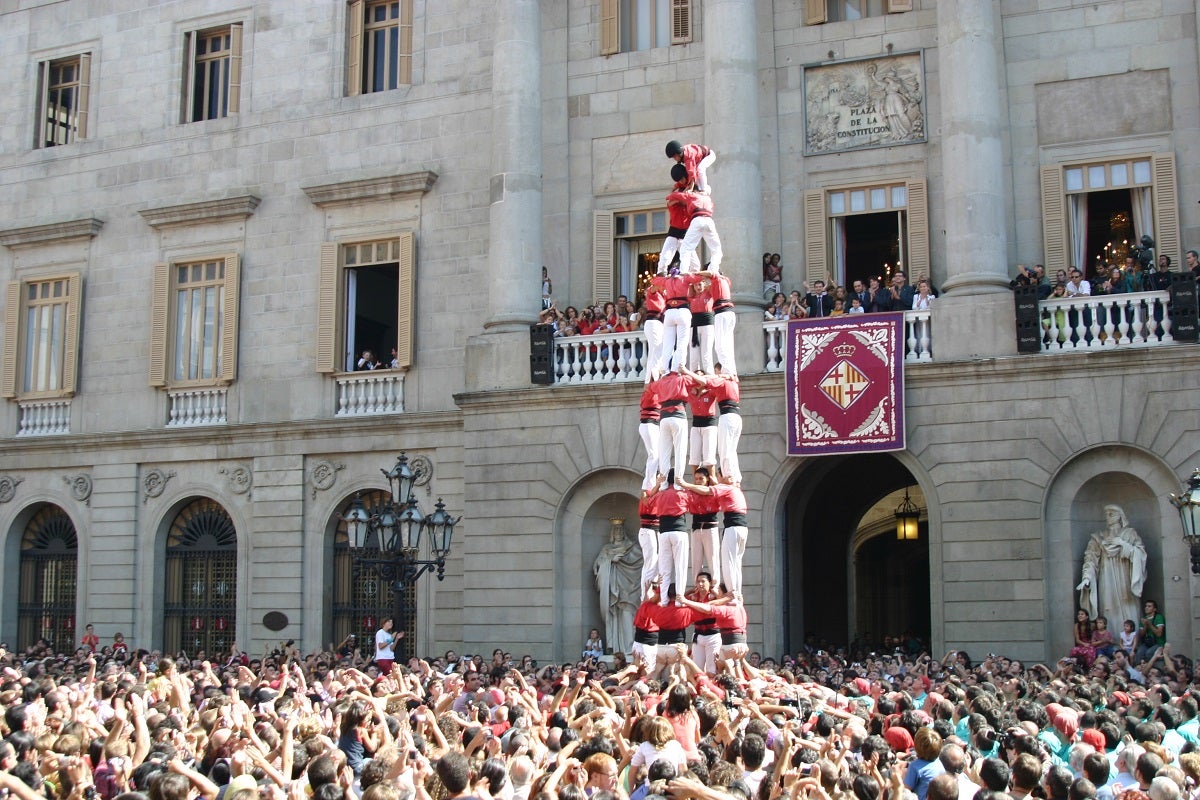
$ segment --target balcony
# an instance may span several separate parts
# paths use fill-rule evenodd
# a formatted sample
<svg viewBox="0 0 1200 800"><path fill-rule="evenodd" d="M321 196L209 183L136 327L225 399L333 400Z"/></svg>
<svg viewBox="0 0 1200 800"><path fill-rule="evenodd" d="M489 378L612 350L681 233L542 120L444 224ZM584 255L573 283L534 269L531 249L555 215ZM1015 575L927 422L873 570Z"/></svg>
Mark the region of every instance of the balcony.
<svg viewBox="0 0 1200 800"><path fill-rule="evenodd" d="M404 412L404 384L405 372L397 370L378 370L372 371L340 374L336 376L337 390L337 408L335 414L337 418L372 416Z"/></svg>
<svg viewBox="0 0 1200 800"><path fill-rule="evenodd" d="M1044 300L1039 303L1042 329L1042 353L1087 350L1107 350L1119 347L1148 347L1174 344L1169 313L1169 292L1164 290L1123 294Z"/></svg>
<svg viewBox="0 0 1200 800"><path fill-rule="evenodd" d="M70 433L71 399L34 400L23 400L19 402L19 418L17 436L23 437L59 435Z"/></svg>

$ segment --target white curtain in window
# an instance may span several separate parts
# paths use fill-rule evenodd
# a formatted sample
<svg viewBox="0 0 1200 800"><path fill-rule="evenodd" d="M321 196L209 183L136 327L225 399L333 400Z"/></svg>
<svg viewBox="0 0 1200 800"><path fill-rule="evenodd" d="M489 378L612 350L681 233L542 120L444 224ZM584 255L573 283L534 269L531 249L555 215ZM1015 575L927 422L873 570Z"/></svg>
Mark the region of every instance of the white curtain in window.
<svg viewBox="0 0 1200 800"><path fill-rule="evenodd" d="M1067 195L1071 235L1071 260L1070 265L1085 271L1087 266L1086 259L1087 215L1088 202L1085 193Z"/></svg>
<svg viewBox="0 0 1200 800"><path fill-rule="evenodd" d="M1153 213L1150 187L1137 187L1130 190L1135 233L1135 237L1139 239L1144 235L1154 236L1153 227Z"/></svg>
<svg viewBox="0 0 1200 800"><path fill-rule="evenodd" d="M345 273L347 282L346 289L346 350L344 354L345 362L345 371L350 372L355 370L357 362L358 347L355 339L357 296L357 273L355 269L347 269Z"/></svg>
<svg viewBox="0 0 1200 800"><path fill-rule="evenodd" d="M606 298L602 297L594 298L594 302L602 304L621 294L631 297L635 296L636 291L638 254L639 250L638 240L618 240L617 245L618 264L617 269L617 284L614 288L613 297Z"/></svg>
<svg viewBox="0 0 1200 800"><path fill-rule="evenodd" d="M844 217L832 217L832 239L834 280L839 285L845 285L846 267L846 226Z"/></svg>

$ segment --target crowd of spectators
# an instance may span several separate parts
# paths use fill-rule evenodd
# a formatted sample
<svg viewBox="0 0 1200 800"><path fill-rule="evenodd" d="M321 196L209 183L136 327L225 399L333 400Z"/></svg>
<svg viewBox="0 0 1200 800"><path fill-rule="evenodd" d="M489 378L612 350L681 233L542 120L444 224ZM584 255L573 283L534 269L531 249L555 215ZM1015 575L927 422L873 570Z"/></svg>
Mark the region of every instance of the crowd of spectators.
<svg viewBox="0 0 1200 800"><path fill-rule="evenodd" d="M887 651L818 649L820 642L778 659L750 656L734 674L706 675L683 655L682 668L659 680L640 675L621 658L541 665L496 649L490 660L448 652L439 658L409 660L383 675L350 647L302 655L286 644L256 660L239 653L217 659L90 645L64 655L39 646L15 653L0 649L0 700L4 709L0 762L0 795L21 800L216 800L306 800L391 800L461 798L517 800L962 800L1087 800L1176 800L1196 798L1200 767L1200 723L1190 662L1161 647L1152 662L1133 666L1120 649L1082 665L1067 657L1052 667L991 655L976 663L963 651L933 659L908 635Z"/></svg>

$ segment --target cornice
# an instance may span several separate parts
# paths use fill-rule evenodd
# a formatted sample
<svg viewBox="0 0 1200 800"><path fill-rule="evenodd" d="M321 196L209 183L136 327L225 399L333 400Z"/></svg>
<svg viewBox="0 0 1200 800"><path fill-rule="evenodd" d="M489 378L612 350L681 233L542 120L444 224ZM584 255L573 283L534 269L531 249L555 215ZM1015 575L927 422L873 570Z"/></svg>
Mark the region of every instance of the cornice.
<svg viewBox="0 0 1200 800"><path fill-rule="evenodd" d="M312 203L320 207L375 201L401 199L407 197L418 197L428 192L439 177L437 173L427 170L406 173L373 176L333 183L301 187Z"/></svg>
<svg viewBox="0 0 1200 800"><path fill-rule="evenodd" d="M78 219L0 230L0 245L11 248L63 242L77 239L94 238L100 231L104 221L94 217Z"/></svg>
<svg viewBox="0 0 1200 800"><path fill-rule="evenodd" d="M138 212L149 226L156 229L173 226L180 226L213 223L244 219L252 215L262 200L257 196L247 194L227 198L147 209Z"/></svg>

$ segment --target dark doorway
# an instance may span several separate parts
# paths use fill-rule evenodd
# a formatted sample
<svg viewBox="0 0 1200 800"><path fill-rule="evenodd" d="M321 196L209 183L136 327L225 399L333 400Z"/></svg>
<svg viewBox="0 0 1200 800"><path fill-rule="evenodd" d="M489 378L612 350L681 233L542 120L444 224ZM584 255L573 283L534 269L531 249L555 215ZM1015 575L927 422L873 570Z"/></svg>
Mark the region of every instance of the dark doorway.
<svg viewBox="0 0 1200 800"><path fill-rule="evenodd" d="M786 502L783 548L785 555L783 599L787 650L794 653L810 635L834 647L846 645L857 637L879 641L908 631L925 641L931 637L928 526L922 522L918 541L896 541L893 518L876 510L875 523L863 518L887 496L917 483L913 475L896 459L886 453L816 459L798 474Z"/></svg>
<svg viewBox="0 0 1200 800"><path fill-rule="evenodd" d="M866 286L871 276L880 277L883 283L887 283L890 270L894 270L903 257L901 246L905 213L892 211L843 217L845 250L845 267L844 286L852 286L855 280L862 280Z"/></svg>
<svg viewBox="0 0 1200 800"><path fill-rule="evenodd" d="M1132 198L1129 190L1094 191L1087 194L1087 234L1085 244L1087 259L1085 274L1091 280L1100 266L1116 264L1123 267L1126 256L1132 253L1131 246L1137 241L1133 223Z"/></svg>

